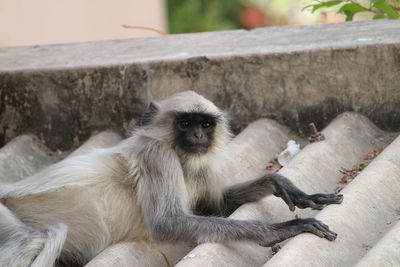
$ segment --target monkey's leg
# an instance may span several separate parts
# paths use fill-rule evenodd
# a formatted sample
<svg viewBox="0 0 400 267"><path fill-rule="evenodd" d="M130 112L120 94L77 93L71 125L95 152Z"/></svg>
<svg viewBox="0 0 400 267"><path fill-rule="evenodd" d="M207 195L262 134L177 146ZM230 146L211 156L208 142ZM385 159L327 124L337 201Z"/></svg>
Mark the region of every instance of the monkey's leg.
<svg viewBox="0 0 400 267"><path fill-rule="evenodd" d="M66 238L67 231L66 226L62 224L42 230L35 230L29 227L20 221L7 207L0 203L0 266L7 266L12 267L16 266L21 267L30 266L34 267L45 266L53 266L56 259L59 255Z"/></svg>
<svg viewBox="0 0 400 267"><path fill-rule="evenodd" d="M33 234L34 232L25 225L6 207L2 204L0 204L0 266L29 266L40 252L44 244L44 238L39 234Z"/></svg>

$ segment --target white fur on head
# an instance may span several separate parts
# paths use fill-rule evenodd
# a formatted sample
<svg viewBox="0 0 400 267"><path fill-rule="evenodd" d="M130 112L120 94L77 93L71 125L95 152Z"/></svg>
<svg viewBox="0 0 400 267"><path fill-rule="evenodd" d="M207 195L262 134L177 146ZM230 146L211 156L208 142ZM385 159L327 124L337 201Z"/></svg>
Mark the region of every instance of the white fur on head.
<svg viewBox="0 0 400 267"><path fill-rule="evenodd" d="M172 96L171 97L160 102L160 113L164 113L169 111L186 112L193 112L208 113L217 116L222 116L223 114L213 103L202 96L193 91L186 91L184 92L178 93Z"/></svg>
<svg viewBox="0 0 400 267"><path fill-rule="evenodd" d="M222 111L212 102L193 91L186 91L184 92L178 93L158 103L157 104L158 111L152 120L152 127L146 129L139 132L139 135L147 136L159 140L163 140L172 143L172 124L177 112L192 113L201 113L208 114L219 119L215 131L215 138L213 148L214 152L227 144L226 143L230 140L231 136L228 125L228 119L226 113Z"/></svg>

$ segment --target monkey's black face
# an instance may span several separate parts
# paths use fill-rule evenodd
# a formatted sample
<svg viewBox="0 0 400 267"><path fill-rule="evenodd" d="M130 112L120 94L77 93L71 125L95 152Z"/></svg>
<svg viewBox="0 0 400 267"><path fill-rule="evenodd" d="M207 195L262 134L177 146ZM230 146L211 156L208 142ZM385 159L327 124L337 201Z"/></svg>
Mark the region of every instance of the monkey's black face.
<svg viewBox="0 0 400 267"><path fill-rule="evenodd" d="M178 113L174 122L174 128L175 144L179 146L183 150L188 153L201 154L206 153L212 144L214 133L218 118L208 114L198 113Z"/></svg>

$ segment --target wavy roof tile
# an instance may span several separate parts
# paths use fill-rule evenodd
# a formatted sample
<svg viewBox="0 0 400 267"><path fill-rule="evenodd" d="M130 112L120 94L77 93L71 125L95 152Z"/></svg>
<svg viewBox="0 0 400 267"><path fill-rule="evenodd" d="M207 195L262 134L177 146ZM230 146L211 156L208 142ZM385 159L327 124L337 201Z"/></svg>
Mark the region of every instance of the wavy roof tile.
<svg viewBox="0 0 400 267"><path fill-rule="evenodd" d="M271 248L262 247L250 242L235 242L222 244L212 243L196 245L192 244L147 244L140 242L122 243L111 246L89 262L86 266L165 266L170 263L179 266L353 266L400 266L400 255L397 251L400 245L400 138L398 134L385 132L379 129L366 118L356 113L346 112L335 119L322 131L326 140L308 144L304 139L293 134L285 127L269 119L262 119L252 123L230 142L229 149L236 161L228 171L229 183L234 183L250 179L263 174L267 163L276 156L290 139L295 139L304 145L300 153L278 172L288 177L298 186L308 193L324 192L329 193L336 191L342 174L339 170L343 168L349 169L363 161L363 157L371 150L378 149L383 151L358 176L341 191L344 196L343 204L327 206L323 211L314 211L309 209L290 212L282 200L271 195L258 202L243 205L229 217L237 219L255 219L270 222L279 222L299 217L315 217L329 225L338 235L337 240L330 242L310 234L302 234L280 244L281 248L274 256ZM6 181L19 179L36 172L60 159L60 155L52 153L36 138L24 135L14 139L0 150L0 180ZM111 146L118 143L121 139L120 135L107 131L91 137L85 144L71 153L69 157L88 152L93 148Z"/></svg>

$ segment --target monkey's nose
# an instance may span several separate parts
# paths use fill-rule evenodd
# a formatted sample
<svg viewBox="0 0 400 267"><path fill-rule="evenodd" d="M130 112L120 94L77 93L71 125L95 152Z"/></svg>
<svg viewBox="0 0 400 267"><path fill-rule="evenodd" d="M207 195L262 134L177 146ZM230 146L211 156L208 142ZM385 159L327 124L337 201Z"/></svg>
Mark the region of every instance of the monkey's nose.
<svg viewBox="0 0 400 267"><path fill-rule="evenodd" d="M201 139L203 136L204 135L200 132L196 132L195 131L194 136L196 139Z"/></svg>

